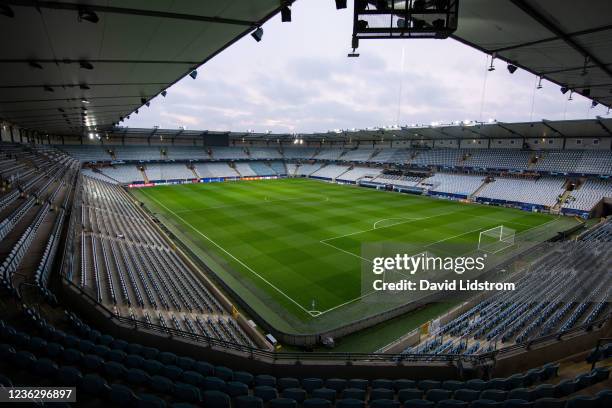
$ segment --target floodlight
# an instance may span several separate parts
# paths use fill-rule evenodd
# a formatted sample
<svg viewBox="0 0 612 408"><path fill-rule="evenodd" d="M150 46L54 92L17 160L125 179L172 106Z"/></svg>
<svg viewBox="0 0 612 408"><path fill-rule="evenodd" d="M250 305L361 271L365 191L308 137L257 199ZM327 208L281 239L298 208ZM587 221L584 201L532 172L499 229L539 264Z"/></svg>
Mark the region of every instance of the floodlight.
<svg viewBox="0 0 612 408"><path fill-rule="evenodd" d="M258 42L259 42L262 40L263 34L263 29L260 27L259 27L250 35Z"/></svg>
<svg viewBox="0 0 612 408"><path fill-rule="evenodd" d="M565 87L561 87L560 90L562 94L566 94L567 93L569 89L568 88L564 86Z"/></svg>
<svg viewBox="0 0 612 408"><path fill-rule="evenodd" d="M161 93L162 97L166 97L167 93L166 89L165 91L164 89Z"/></svg>
<svg viewBox="0 0 612 408"><path fill-rule="evenodd" d="M510 74L513 74L518 68L517 66L512 64L508 64L507 67L508 70Z"/></svg>
<svg viewBox="0 0 612 408"><path fill-rule="evenodd" d="M38 63L39 62L33 61L29 61L28 64L30 67L38 69L43 69L43 66Z"/></svg>
<svg viewBox="0 0 612 408"><path fill-rule="evenodd" d="M291 22L292 18L291 14L291 10L289 6L283 6L285 7L281 8L281 21L284 22Z"/></svg>
<svg viewBox="0 0 612 408"><path fill-rule="evenodd" d="M336 5L336 9L346 9L347 7L347 0L335 0Z"/></svg>
<svg viewBox="0 0 612 408"><path fill-rule="evenodd" d="M591 106L591 108L595 108L598 104L598 102L593 100Z"/></svg>
<svg viewBox="0 0 612 408"><path fill-rule="evenodd" d="M96 23L99 21L99 17L97 15L93 10L84 7L80 7L78 11L78 20L80 21L84 20L92 23Z"/></svg>
<svg viewBox="0 0 612 408"><path fill-rule="evenodd" d="M82 60L83 61L79 61L80 68L89 70L93 70L94 68L94 67L90 62Z"/></svg>
<svg viewBox="0 0 612 408"><path fill-rule="evenodd" d="M196 79L197 75L198 75L197 70L194 70L190 72L189 75L192 79Z"/></svg>
<svg viewBox="0 0 612 408"><path fill-rule="evenodd" d="M0 15L3 15L7 17L13 18L14 16L14 11L7 5L0 5ZM346 0L345 3L346 5Z"/></svg>

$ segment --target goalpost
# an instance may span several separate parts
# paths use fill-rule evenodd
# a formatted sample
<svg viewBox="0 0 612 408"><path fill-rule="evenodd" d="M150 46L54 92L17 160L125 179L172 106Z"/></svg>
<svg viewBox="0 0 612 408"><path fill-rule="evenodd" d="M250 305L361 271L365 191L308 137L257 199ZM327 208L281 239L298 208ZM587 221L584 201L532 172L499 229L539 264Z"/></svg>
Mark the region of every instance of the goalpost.
<svg viewBox="0 0 612 408"><path fill-rule="evenodd" d="M480 232L479 236L478 249L484 252L492 253L496 253L514 245L515 235L515 230L502 225Z"/></svg>

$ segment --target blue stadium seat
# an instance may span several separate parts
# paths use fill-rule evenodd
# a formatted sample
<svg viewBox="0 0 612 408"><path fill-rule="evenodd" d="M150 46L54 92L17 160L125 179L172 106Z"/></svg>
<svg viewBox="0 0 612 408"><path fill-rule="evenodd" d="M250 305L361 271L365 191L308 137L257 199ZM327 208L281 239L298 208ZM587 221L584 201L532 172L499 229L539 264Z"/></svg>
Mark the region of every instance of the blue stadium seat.
<svg viewBox="0 0 612 408"><path fill-rule="evenodd" d="M317 398L310 398L305 400L303 404L303 408L331 408L332 404L329 400L325 399Z"/></svg>
<svg viewBox="0 0 612 408"><path fill-rule="evenodd" d="M271 408L297 408L297 403L295 400L286 398L275 398L277 399L273 399L268 402L268 407Z"/></svg>
<svg viewBox="0 0 612 408"><path fill-rule="evenodd" d="M300 387L300 383L298 379L290 377L282 377L277 380L277 385L279 389L281 391L287 388L296 388Z"/></svg>
<svg viewBox="0 0 612 408"><path fill-rule="evenodd" d="M128 387L124 385L120 384L112 384L110 387L110 398L113 403L117 406L121 406L123 407L131 405L135 401L136 397L132 390Z"/></svg>
<svg viewBox="0 0 612 408"><path fill-rule="evenodd" d="M69 385L74 386L78 386L82 383L83 376L80 370L72 366L63 366L59 368L58 375L58 380L60 384L65 386Z"/></svg>
<svg viewBox="0 0 612 408"><path fill-rule="evenodd" d="M83 355L82 364L83 366L89 370L96 371L100 369L103 366L104 362L103 358L97 355L92 354L88 354L84 356ZM71 361L67 360L66 361L67 363L71 363Z"/></svg>
<svg viewBox="0 0 612 408"><path fill-rule="evenodd" d="M506 408L532 408L534 404L533 402L528 401L521 399L507 399L502 403L504 403L503 407Z"/></svg>
<svg viewBox="0 0 612 408"><path fill-rule="evenodd" d="M480 379L470 379L472 380L468 380L465 384L465 388L480 391L485 389L486 387L486 382Z"/></svg>
<svg viewBox="0 0 612 408"><path fill-rule="evenodd" d="M58 358L62 355L64 351L64 347L60 344L55 342L49 342L47 345L45 352L50 358Z"/></svg>
<svg viewBox="0 0 612 408"><path fill-rule="evenodd" d="M322 388L323 386L323 380L319 378L306 378L302 380L302 386L308 393L312 393L315 389Z"/></svg>
<svg viewBox="0 0 612 408"><path fill-rule="evenodd" d="M537 386L536 386L534 390L533 391L533 398L537 400L537 399L542 398L550 398L554 397L554 386L550 384L541 384Z"/></svg>
<svg viewBox="0 0 612 408"><path fill-rule="evenodd" d="M400 408L400 402L395 400L389 399L378 399L374 400L371 400L369 404L369 408Z"/></svg>
<svg viewBox="0 0 612 408"><path fill-rule="evenodd" d="M235 381L230 381L226 383L225 390L228 395L233 398L244 395L248 395L249 391L249 389L247 385L241 382Z"/></svg>
<svg viewBox="0 0 612 408"><path fill-rule="evenodd" d="M180 380L185 383L193 385L198 387L202 387L204 383L204 379L205 377L201 374L194 371L185 371L180 375Z"/></svg>
<svg viewBox="0 0 612 408"><path fill-rule="evenodd" d="M254 376L250 373L243 371L235 371L234 374L234 381L237 381L245 384L249 386L253 384Z"/></svg>
<svg viewBox="0 0 612 408"><path fill-rule="evenodd" d="M442 400L449 399L451 398L452 394L452 392L448 390L442 389L431 389L427 391L425 396L427 400L432 401L437 403L438 402Z"/></svg>
<svg viewBox="0 0 612 408"><path fill-rule="evenodd" d="M376 379L372 381L371 387L374 389L388 389L393 390L394 388L394 383L392 380L384 379Z"/></svg>
<svg viewBox="0 0 612 408"><path fill-rule="evenodd" d="M107 383L103 378L96 374L88 374L84 375L81 383L81 387L84 392L97 396L102 397L111 389Z"/></svg>
<svg viewBox="0 0 612 408"><path fill-rule="evenodd" d="M468 402L454 399L445 399L447 400L443 400L439 401L436 405L436 408L468 408L469 404Z"/></svg>
<svg viewBox="0 0 612 408"><path fill-rule="evenodd" d="M264 385L258 385L260 386L255 386L253 389L253 395L260 398L265 402L267 402L278 397L276 388L272 386Z"/></svg>
<svg viewBox="0 0 612 408"><path fill-rule="evenodd" d="M480 395L480 399L487 400L491 400L495 401L500 402L506 399L507 393L507 392L503 390L493 389L487 389L482 391Z"/></svg>
<svg viewBox="0 0 612 408"><path fill-rule="evenodd" d="M202 399L204 406L211 408L230 408L231 405L230 396L220 391L205 391L202 395Z"/></svg>
<svg viewBox="0 0 612 408"><path fill-rule="evenodd" d="M126 358L124 363L126 367L131 368L141 368L143 367L146 360L141 356L137 354L129 354ZM154 374L158 372L159 371L151 372L147 371L149 370L144 370L149 372L150 374ZM156 360L152 360L150 361L154 361Z"/></svg>
<svg viewBox="0 0 612 408"><path fill-rule="evenodd" d="M58 374L59 368L57 364L53 361L47 358L41 358L36 361L33 366L33 370L35 374L41 377L52 379Z"/></svg>
<svg viewBox="0 0 612 408"><path fill-rule="evenodd" d="M363 408L366 406L365 405L364 401L356 399L341 399L336 402L335 407L338 408Z"/></svg>
<svg viewBox="0 0 612 408"><path fill-rule="evenodd" d="M394 381L394 387L395 391L398 391L402 389L413 389L417 388L417 386L416 381L407 379L398 379Z"/></svg>
<svg viewBox="0 0 612 408"><path fill-rule="evenodd" d="M140 368L152 375L160 374L163 370L165 366L160 362L156 360L152 359L144 359L140 367L130 367L133 368Z"/></svg>
<svg viewBox="0 0 612 408"><path fill-rule="evenodd" d="M365 400L366 392L365 390L356 388L346 388L342 393L342 398L345 399L358 399L363 401Z"/></svg>
<svg viewBox="0 0 612 408"><path fill-rule="evenodd" d="M479 399L480 393L479 391L471 389L459 389L461 390L456 390L454 393L454 397L455 399L467 402L471 402L476 400Z"/></svg>
<svg viewBox="0 0 612 408"><path fill-rule="evenodd" d="M367 390L367 389L369 385L369 381L364 379L349 379L347 387L350 388L354 388L358 389Z"/></svg>
<svg viewBox="0 0 612 408"><path fill-rule="evenodd" d="M559 398L568 396L576 391L574 381L569 379L566 379L561 381L553 386L553 397Z"/></svg>
<svg viewBox="0 0 612 408"><path fill-rule="evenodd" d="M384 388L373 388L371 391L370 396L370 400L381 399L393 399L394 397L394 392L392 389Z"/></svg>
<svg viewBox="0 0 612 408"><path fill-rule="evenodd" d="M541 398L534 401L534 408L565 408L566 401L562 399L552 398Z"/></svg>
<svg viewBox="0 0 612 408"><path fill-rule="evenodd" d="M566 408L600 408L600 401L598 396L594 396L578 395L567 400L566 404Z"/></svg>
<svg viewBox="0 0 612 408"><path fill-rule="evenodd" d="M149 383L151 379L149 375L143 370L135 368L132 368L127 370L126 378L127 382L134 385L143 385Z"/></svg>
<svg viewBox="0 0 612 408"><path fill-rule="evenodd" d="M398 399L403 405L405 401L409 400L422 399L423 395L423 391L419 389L414 388L412 389L401 389L398 393Z"/></svg>
<svg viewBox="0 0 612 408"><path fill-rule="evenodd" d="M298 404L299 404L303 403L307 396L307 394L305 390L301 388L288 388L284 390L283 390L281 394L282 398L288 398L296 400Z"/></svg>
<svg viewBox="0 0 612 408"><path fill-rule="evenodd" d="M155 395L146 393L142 393L138 395L138 399L137 408L163 408L167 407L166 401L162 399Z"/></svg>
<svg viewBox="0 0 612 408"><path fill-rule="evenodd" d="M233 380L233 370L227 367L221 366L216 366L214 370L215 375L225 381L229 381ZM266 384L260 384L263 385L268 385Z"/></svg>
<svg viewBox="0 0 612 408"><path fill-rule="evenodd" d="M532 392L527 388L514 388L508 392L507 397L509 399L520 399L528 401L530 401L533 399Z"/></svg>
<svg viewBox="0 0 612 408"><path fill-rule="evenodd" d="M205 376L213 375L214 373L214 367L212 364L202 361L198 361L193 365L193 370Z"/></svg>
<svg viewBox="0 0 612 408"><path fill-rule="evenodd" d="M226 382L221 379L221 378L214 376L208 376L204 378L203 389L206 390L213 390L224 391L226 387Z"/></svg>
<svg viewBox="0 0 612 408"><path fill-rule="evenodd" d="M329 378L325 383L325 387L336 391L337 393L341 392L345 389L347 385L347 381L345 379L335 378Z"/></svg>
<svg viewBox="0 0 612 408"><path fill-rule="evenodd" d="M165 376L173 380L179 380L183 373L183 370L179 367L175 365L168 364L164 364L163 366L160 374Z"/></svg>
<svg viewBox="0 0 612 408"><path fill-rule="evenodd" d="M151 376L151 378L149 383L152 389L162 394L167 394L172 393L174 387L174 383L168 378L163 376L157 375Z"/></svg>
<svg viewBox="0 0 612 408"><path fill-rule="evenodd" d="M156 358L162 363L168 365L176 365L177 359L177 358L176 354L169 352L160 352L157 356Z"/></svg>
<svg viewBox="0 0 612 408"><path fill-rule="evenodd" d="M501 408L503 405L503 403L498 401L491 400L485 399L477 399L479 400L472 401L470 404L470 408Z"/></svg>
<svg viewBox="0 0 612 408"><path fill-rule="evenodd" d="M263 408L263 403L262 399L254 396L240 396L234 399L234 408Z"/></svg>
<svg viewBox="0 0 612 408"><path fill-rule="evenodd" d="M192 370L196 362L193 358L182 356L184 357L178 357L177 360L176 365L180 367L181 369L186 370Z"/></svg>
<svg viewBox="0 0 612 408"><path fill-rule="evenodd" d="M313 398L317 398L326 399L333 403L335 403L336 395L337 394L335 390L328 388L319 388L313 391L312 390L311 397Z"/></svg>
<svg viewBox="0 0 612 408"><path fill-rule="evenodd" d="M452 380L446 380L448 381L443 381L442 385L442 389L450 390L451 391L455 391L461 389L465 387L465 385L462 381Z"/></svg>
<svg viewBox="0 0 612 408"><path fill-rule="evenodd" d="M420 399L410 399L406 400L402 403L404 407L405 408L433 408L435 405L435 403L431 401Z"/></svg>
<svg viewBox="0 0 612 408"><path fill-rule="evenodd" d="M179 382L175 382L174 388L173 395L177 398L183 401L190 402L197 402L201 400L200 390L196 387L192 385Z"/></svg>
<svg viewBox="0 0 612 408"><path fill-rule="evenodd" d="M26 351L18 351L15 356L15 362L16 366L22 369L29 369L33 366L36 361L36 357L31 353Z"/></svg>
<svg viewBox="0 0 612 408"><path fill-rule="evenodd" d="M104 362L104 371L109 377L118 379L125 378L127 374L128 369L122 364L114 361Z"/></svg>
<svg viewBox="0 0 612 408"><path fill-rule="evenodd" d="M442 386L440 381L432 380L422 380L418 382L418 388L424 391L427 391L431 389L438 389Z"/></svg>

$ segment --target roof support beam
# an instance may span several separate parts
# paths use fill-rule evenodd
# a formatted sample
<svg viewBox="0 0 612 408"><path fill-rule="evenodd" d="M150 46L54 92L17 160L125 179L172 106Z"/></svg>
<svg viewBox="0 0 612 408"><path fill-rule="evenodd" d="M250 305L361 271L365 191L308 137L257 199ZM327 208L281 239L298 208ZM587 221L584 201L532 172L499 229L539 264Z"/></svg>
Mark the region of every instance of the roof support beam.
<svg viewBox="0 0 612 408"><path fill-rule="evenodd" d="M172 19L211 23L253 27L257 26L257 22L234 19L187 14L152 10L138 9L108 6L96 4L81 4L50 1L20 0L7 0L5 3L16 6L31 7L60 10L70 10L77 11L83 9L91 10L96 12L159 18Z"/></svg>
<svg viewBox="0 0 612 408"><path fill-rule="evenodd" d="M523 138L523 135L522 135L510 128L506 126L502 123L501 122L497 122L496 125L519 138Z"/></svg>
<svg viewBox="0 0 612 408"><path fill-rule="evenodd" d="M550 124L550 121L543 119L542 122L543 125L551 130L562 137L566 138L566 135L565 135L555 128Z"/></svg>
<svg viewBox="0 0 612 408"><path fill-rule="evenodd" d="M492 52L497 53L516 49L545 43L561 39L557 36L554 36L543 39L527 42L505 47L498 48L491 51ZM595 33L603 31L612 30L612 25L603 26L565 34L569 37L573 37Z"/></svg>
<svg viewBox="0 0 612 408"><path fill-rule="evenodd" d="M514 4L538 22L543 26L561 39L590 61L609 75L612 76L612 70L596 57L594 56L581 45L579 44L566 33L565 33L555 24L549 20L531 5L524 0L511 0L513 4Z"/></svg>
<svg viewBox="0 0 612 408"><path fill-rule="evenodd" d="M608 128L604 122L603 122L601 117L597 115L596 120L596 121L599 125L608 135L612 136L612 129Z"/></svg>

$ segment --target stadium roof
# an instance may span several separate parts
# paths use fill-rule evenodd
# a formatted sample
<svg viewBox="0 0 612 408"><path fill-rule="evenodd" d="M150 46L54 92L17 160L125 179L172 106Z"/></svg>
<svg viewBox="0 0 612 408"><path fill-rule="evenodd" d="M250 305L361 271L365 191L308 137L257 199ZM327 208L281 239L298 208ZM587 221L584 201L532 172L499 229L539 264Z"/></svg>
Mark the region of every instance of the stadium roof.
<svg viewBox="0 0 612 408"><path fill-rule="evenodd" d="M540 0L536 1L520 0L460 0L459 11L459 25L454 38L496 57L592 99L600 104L610 107L612 103L612 0L592 0L581 2L573 0ZM502 68L498 62L496 69Z"/></svg>
<svg viewBox="0 0 612 408"><path fill-rule="evenodd" d="M168 0L149 1L141 0L109 1L105 0L67 1L3 0L0 12L0 45L3 51L0 60L0 118L28 129L55 134L84 134L84 124L107 129L151 99L278 12L281 7L281 0L235 0L217 1L183 0L179 2ZM584 95L589 92L591 98L607 106L612 105L612 25L612 2L608 0L592 0L582 3L569 0L541 0L529 2L525 0L461 0L459 28L454 37L459 40Z"/></svg>
<svg viewBox="0 0 612 408"><path fill-rule="evenodd" d="M490 123L468 122L448 124L418 125L396 128L383 128L339 130L324 133L294 134L258 133L198 130L145 128L117 128L107 134L114 138L145 139L153 143L159 140L192 139L204 138L215 135L227 135L231 140L262 141L291 140L297 138L316 141L378 140L382 139L386 140L479 139L530 138L607 138L612 137L612 119L599 117L595 119L555 121L509 123L495 122Z"/></svg>
<svg viewBox="0 0 612 408"><path fill-rule="evenodd" d="M168 0L113 0L63 1L3 0L0 11L0 90L0 118L25 128L57 134L83 134L83 125L90 124L102 128L118 121L129 114L149 100L277 13L281 7L280 0L235 0L213 1L189 0L174 1Z"/></svg>

